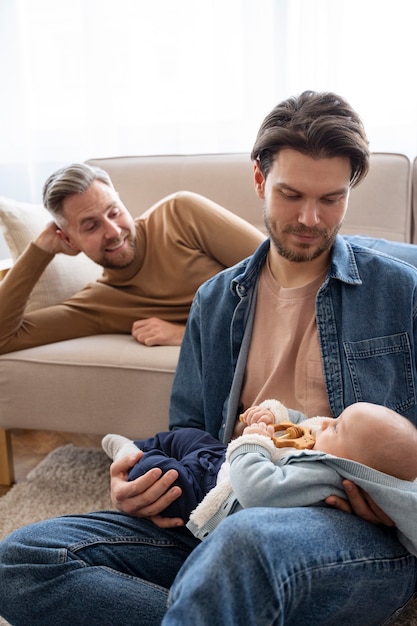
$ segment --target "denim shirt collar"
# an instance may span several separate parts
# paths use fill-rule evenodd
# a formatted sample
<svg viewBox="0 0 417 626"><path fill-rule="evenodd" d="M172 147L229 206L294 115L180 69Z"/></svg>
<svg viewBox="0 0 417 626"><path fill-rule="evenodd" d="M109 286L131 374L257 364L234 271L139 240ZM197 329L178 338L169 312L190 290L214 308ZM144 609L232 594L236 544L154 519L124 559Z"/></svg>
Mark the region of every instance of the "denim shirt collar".
<svg viewBox="0 0 417 626"><path fill-rule="evenodd" d="M358 285L362 284L359 272L351 244L346 241L342 236L337 235L335 242L332 249L330 268L326 279L333 278L352 285ZM251 289L258 279L261 268L265 261L270 248L270 239L266 239L258 248L255 252L248 260L243 271L232 280L231 287L232 291L243 298Z"/></svg>
<svg viewBox="0 0 417 626"><path fill-rule="evenodd" d="M244 269L241 273L234 277L231 283L231 291L237 294L241 298L245 296L257 282L261 268L266 261L266 258L270 248L270 240L266 239L257 249L252 256L247 259L246 264L242 264Z"/></svg>
<svg viewBox="0 0 417 626"><path fill-rule="evenodd" d="M328 278L333 278L352 285L360 285L362 283L356 261L351 244L346 241L342 236L338 235L336 238L332 251L331 260L331 264L328 275Z"/></svg>

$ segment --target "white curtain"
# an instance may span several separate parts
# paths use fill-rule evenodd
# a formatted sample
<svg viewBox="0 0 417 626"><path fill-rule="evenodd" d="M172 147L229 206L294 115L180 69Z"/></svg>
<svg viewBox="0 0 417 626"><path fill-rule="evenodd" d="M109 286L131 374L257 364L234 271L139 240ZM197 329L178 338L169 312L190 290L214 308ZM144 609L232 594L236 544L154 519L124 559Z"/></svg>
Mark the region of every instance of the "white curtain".
<svg viewBox="0 0 417 626"><path fill-rule="evenodd" d="M269 61L265 67L262 58L274 60L276 9L274 0L249 1L241 0L63 0L0 0L0 58L2 62L3 96L0 100L0 128L4 141L0 142L0 195L12 195L21 199L39 197L41 183L51 171L62 164L91 157L144 154L248 151L260 120L275 99L275 80L268 81Z"/></svg>
<svg viewBox="0 0 417 626"><path fill-rule="evenodd" d="M53 170L64 164L93 157L141 154L227 152L249 152L262 117L279 101L304 89L333 90L345 96L363 117L373 150L404 152L412 158L417 155L416 0L231 0L0 0L0 195L28 201L40 201L42 183Z"/></svg>

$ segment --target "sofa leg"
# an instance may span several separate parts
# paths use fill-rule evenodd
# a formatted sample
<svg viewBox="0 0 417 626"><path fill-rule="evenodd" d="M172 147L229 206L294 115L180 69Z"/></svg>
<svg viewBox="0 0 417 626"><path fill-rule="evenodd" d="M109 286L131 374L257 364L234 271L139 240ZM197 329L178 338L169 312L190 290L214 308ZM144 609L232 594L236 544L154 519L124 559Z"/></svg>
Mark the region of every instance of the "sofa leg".
<svg viewBox="0 0 417 626"><path fill-rule="evenodd" d="M14 473L11 438L11 431L0 429L0 484L10 486L14 481Z"/></svg>

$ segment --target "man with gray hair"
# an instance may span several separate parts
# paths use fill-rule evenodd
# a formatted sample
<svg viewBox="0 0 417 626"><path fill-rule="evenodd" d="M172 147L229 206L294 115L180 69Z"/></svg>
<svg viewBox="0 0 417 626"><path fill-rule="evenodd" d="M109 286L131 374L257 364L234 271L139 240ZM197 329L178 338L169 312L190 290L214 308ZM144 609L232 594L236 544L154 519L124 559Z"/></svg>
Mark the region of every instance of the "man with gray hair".
<svg viewBox="0 0 417 626"><path fill-rule="evenodd" d="M180 192L167 197L134 220L117 193L108 174L101 169L80 163L63 168L51 175L44 185L43 196L45 206L54 218L23 253L0 284L0 354L73 338L108 333L131 333L137 341L146 345L180 345L192 300L198 287L213 275L250 255L264 238L260 231L239 217L200 195L188 192ZM102 276L62 303L27 313L25 307L31 292L40 276L56 254L77 255L80 251L104 268Z"/></svg>

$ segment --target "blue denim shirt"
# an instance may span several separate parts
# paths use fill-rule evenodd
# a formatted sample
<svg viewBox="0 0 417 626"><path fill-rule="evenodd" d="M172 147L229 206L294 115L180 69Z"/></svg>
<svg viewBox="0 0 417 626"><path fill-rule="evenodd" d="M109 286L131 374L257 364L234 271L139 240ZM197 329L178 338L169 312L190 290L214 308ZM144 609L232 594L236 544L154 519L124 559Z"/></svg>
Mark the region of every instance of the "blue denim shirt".
<svg viewBox="0 0 417 626"><path fill-rule="evenodd" d="M402 414L417 425L416 386L417 377L416 358L417 270L405 262L356 244L338 235L333 247L329 271L316 297L316 314L325 383L330 407L334 416L339 415L345 407L359 400L382 404ZM230 440L237 414L249 347L259 274L268 254L270 243L267 239L251 257L215 276L200 287L192 304L171 394L170 428L193 427L204 429L225 442Z"/></svg>

